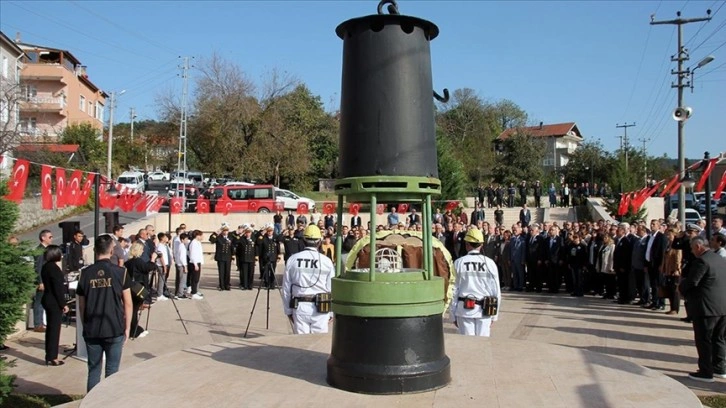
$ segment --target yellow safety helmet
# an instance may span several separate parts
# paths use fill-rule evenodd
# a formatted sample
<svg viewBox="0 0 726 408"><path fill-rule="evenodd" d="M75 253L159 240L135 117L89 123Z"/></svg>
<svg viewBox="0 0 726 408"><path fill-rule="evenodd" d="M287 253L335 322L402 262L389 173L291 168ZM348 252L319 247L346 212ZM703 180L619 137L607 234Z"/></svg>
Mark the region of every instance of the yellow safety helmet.
<svg viewBox="0 0 726 408"><path fill-rule="evenodd" d="M465 236L464 241L471 243L483 243L484 241L483 235L481 231L480 230L475 228L470 228L472 229L469 229Z"/></svg>
<svg viewBox="0 0 726 408"><path fill-rule="evenodd" d="M308 225L305 229L303 233L303 235L304 239L313 240L318 240L322 238L322 234L321 233L320 228L315 225Z"/></svg>

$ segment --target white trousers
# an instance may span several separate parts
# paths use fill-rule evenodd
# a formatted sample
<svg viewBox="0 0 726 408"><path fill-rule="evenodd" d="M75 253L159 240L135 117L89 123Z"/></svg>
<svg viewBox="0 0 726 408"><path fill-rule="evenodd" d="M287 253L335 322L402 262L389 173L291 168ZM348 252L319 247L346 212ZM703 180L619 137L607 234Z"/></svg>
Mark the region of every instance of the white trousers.
<svg viewBox="0 0 726 408"><path fill-rule="evenodd" d="M328 333L328 325L330 317L329 313L316 314L312 315L308 314L298 313L296 309L293 313L293 330L294 334Z"/></svg>
<svg viewBox="0 0 726 408"><path fill-rule="evenodd" d="M459 334L466 335L479 336L490 337L491 318L475 318L457 317L458 330Z"/></svg>

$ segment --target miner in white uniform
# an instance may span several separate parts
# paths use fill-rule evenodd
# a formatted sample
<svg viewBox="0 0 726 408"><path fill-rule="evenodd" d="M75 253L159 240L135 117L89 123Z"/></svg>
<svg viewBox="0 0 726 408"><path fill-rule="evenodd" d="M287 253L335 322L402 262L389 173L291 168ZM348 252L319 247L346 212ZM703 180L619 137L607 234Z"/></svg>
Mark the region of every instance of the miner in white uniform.
<svg viewBox="0 0 726 408"><path fill-rule="evenodd" d="M283 294L283 305L285 313L292 321L294 334L327 333L332 314L330 307L331 280L334 275L335 268L331 259L317 251L321 243L321 230L315 225L309 225L303 232L304 251L293 254L287 261L284 274L282 290Z"/></svg>
<svg viewBox="0 0 726 408"><path fill-rule="evenodd" d="M467 252L467 255L457 259L454 264L456 272L456 282L451 304L451 317L460 334L482 336L490 336L491 323L497 320L501 296L497 267L494 261L481 253L481 249L484 239L481 231L473 227L467 233L464 239Z"/></svg>

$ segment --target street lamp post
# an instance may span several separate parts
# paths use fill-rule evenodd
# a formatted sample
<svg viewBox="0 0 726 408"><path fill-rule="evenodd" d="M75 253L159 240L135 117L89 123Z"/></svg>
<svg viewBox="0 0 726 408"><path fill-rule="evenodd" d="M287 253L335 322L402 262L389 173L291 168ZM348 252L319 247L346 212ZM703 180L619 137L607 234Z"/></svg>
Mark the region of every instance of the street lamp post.
<svg viewBox="0 0 726 408"><path fill-rule="evenodd" d="M114 186L114 184L111 180L101 183L101 175L98 169L94 181L94 239L99 236L100 231L99 230L100 206L100 189L102 185L110 185L110 189L108 190L108 194L115 195L117 192Z"/></svg>
<svg viewBox="0 0 726 408"><path fill-rule="evenodd" d="M706 225L706 229L705 233L707 240L711 240L712 232L711 226L712 220L712 195L711 190L710 177L707 177L705 185L705 195ZM710 156L709 152L705 152L704 157L697 169L697 171L705 172L710 160ZM682 183L685 188L693 188L696 182L694 178L691 177L689 172L686 172L686 175L683 180Z"/></svg>
<svg viewBox="0 0 726 408"><path fill-rule="evenodd" d="M115 105L117 93L115 91L110 93L110 102L109 125L109 130L107 148L107 170L106 175L108 180L112 180L112 151L113 137L114 115ZM127 91L123 90L118 93L119 96L125 93Z"/></svg>

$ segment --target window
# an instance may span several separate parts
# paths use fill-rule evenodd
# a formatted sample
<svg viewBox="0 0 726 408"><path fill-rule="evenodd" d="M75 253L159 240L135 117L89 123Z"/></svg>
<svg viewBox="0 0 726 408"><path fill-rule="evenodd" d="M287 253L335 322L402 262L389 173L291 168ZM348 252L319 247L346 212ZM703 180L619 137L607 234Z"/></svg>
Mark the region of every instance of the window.
<svg viewBox="0 0 726 408"><path fill-rule="evenodd" d="M28 99L35 98L37 95L37 88L33 85L25 85L22 90L24 99Z"/></svg>
<svg viewBox="0 0 726 408"><path fill-rule="evenodd" d="M102 103L98 102L96 102L96 116L95 114L96 119L97 119L102 122L104 121L104 106Z"/></svg>
<svg viewBox="0 0 726 408"><path fill-rule="evenodd" d="M9 66L9 62L7 56L2 56L2 76L3 78L7 78L8 76Z"/></svg>
<svg viewBox="0 0 726 408"><path fill-rule="evenodd" d="M86 107L86 98L82 95L81 94L79 101L79 110L81 111L85 111Z"/></svg>
<svg viewBox="0 0 726 408"><path fill-rule="evenodd" d="M550 166L550 167L554 166L555 160L554 162L554 158L550 156L543 159L543 166Z"/></svg>
<svg viewBox="0 0 726 408"><path fill-rule="evenodd" d="M269 188L266 188L262 189L254 189L254 198L257 199L270 199L272 196L272 190Z"/></svg>

